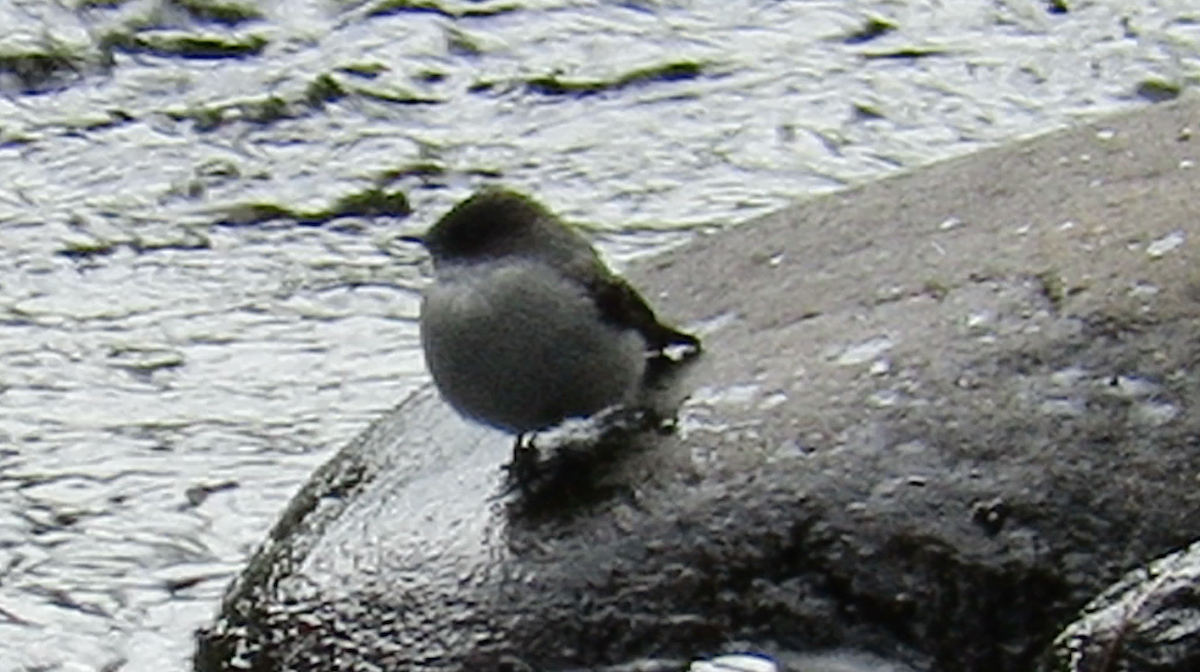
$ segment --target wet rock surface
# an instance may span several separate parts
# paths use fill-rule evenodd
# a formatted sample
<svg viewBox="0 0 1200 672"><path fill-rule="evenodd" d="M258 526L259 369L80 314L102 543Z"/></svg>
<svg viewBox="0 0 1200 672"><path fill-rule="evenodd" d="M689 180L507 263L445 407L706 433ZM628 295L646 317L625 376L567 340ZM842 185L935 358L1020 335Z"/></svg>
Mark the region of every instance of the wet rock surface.
<svg viewBox="0 0 1200 672"><path fill-rule="evenodd" d="M247 571L230 590L218 622L201 636L196 669L338 669L551 670L676 661L750 647L780 655L836 648L866 651L888 664L930 670L1029 670L1084 605L1123 573L1200 537L1200 506L1193 495L1200 466L1200 271L1196 261L1195 100L1189 98L806 202L739 229L706 237L629 273L667 317L704 333L706 354L676 376L666 397L685 395L673 430L609 432L589 453L545 447L548 480L534 493L513 488L505 469L512 439L462 422L427 389L413 396L325 466L293 503Z"/></svg>
<svg viewBox="0 0 1200 672"><path fill-rule="evenodd" d="M1085 607L1079 619L1066 628L1054 642L1053 655L1047 657L1045 669L1085 672L1092 670L1123 672L1134 670L1162 672L1195 670L1200 664L1200 543L1168 555L1130 572Z"/></svg>

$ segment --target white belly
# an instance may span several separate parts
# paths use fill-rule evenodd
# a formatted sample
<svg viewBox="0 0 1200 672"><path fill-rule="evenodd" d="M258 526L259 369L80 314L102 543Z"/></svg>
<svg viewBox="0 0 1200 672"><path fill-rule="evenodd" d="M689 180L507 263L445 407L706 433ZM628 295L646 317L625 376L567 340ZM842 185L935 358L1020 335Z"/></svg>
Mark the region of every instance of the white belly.
<svg viewBox="0 0 1200 672"><path fill-rule="evenodd" d="M537 262L495 262L470 268L470 274L454 268L439 269L439 280L426 290L421 313L421 338L428 367L441 394L457 411L473 419L517 434L549 427L568 417L588 416L611 405L630 401L640 382L645 366L643 338L634 330L617 328L600 320L596 308L580 287Z"/></svg>

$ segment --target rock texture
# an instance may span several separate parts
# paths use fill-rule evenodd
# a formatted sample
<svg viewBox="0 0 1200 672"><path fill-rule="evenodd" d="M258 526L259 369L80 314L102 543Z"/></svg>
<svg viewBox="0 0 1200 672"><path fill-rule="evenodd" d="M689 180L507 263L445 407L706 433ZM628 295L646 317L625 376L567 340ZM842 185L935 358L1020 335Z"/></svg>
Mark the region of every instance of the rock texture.
<svg viewBox="0 0 1200 672"><path fill-rule="evenodd" d="M1131 568L1200 538L1200 407L1200 200L1197 196L1200 118L1195 100L1184 99L808 201L762 220L701 239L630 273L667 317L705 332L706 355L677 375L665 396L685 395L674 432L610 430L594 448L551 451L536 489L511 491L504 470L512 440L461 422L426 389L329 462L294 502L230 594L215 625L201 635L196 669L561 670L639 664L645 669L684 669L691 657L750 648L780 655L824 649L860 650L889 665L950 672L1027 671L1046 661L1046 648L1089 600Z"/></svg>
<svg viewBox="0 0 1200 672"><path fill-rule="evenodd" d="M1200 542L1130 572L1085 607L1080 618L1059 635L1042 669L1069 672L1190 672L1200 668Z"/></svg>

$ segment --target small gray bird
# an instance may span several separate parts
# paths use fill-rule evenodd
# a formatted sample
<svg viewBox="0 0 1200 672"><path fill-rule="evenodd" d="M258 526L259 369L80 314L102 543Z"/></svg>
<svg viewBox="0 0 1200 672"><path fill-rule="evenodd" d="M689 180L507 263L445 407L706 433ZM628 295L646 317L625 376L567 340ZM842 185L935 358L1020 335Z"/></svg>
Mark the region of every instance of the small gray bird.
<svg viewBox="0 0 1200 672"><path fill-rule="evenodd" d="M463 416L517 435L517 449L526 434L549 428L570 417L588 417L605 408L633 401L645 374L648 358L662 357L669 346L682 346L685 358L700 353L700 339L661 323L639 293L605 265L587 239L535 201L514 191L494 187L483 189L453 208L422 236L406 238L422 244L432 256L436 280L424 291L419 329L427 365L442 397Z"/></svg>

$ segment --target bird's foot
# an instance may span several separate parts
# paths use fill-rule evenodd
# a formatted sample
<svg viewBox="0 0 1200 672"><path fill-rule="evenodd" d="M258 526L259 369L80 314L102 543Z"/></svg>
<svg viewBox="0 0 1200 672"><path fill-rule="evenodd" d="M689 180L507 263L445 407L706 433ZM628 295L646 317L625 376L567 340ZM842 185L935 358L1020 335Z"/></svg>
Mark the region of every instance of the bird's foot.
<svg viewBox="0 0 1200 672"><path fill-rule="evenodd" d="M506 468L513 480L518 483L527 481L538 473L540 454L534 443L534 433L522 433L517 435L513 447L511 462Z"/></svg>

